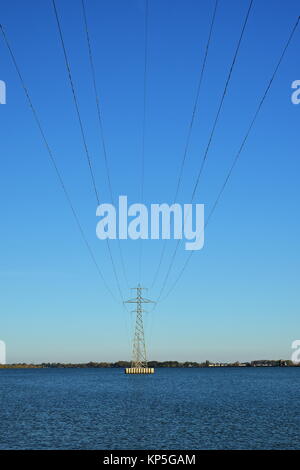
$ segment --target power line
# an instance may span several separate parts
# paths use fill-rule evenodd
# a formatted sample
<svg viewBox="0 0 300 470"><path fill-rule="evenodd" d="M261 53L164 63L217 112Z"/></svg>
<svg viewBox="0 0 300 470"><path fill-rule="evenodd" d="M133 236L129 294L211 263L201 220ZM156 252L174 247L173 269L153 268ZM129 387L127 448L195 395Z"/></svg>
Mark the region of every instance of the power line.
<svg viewBox="0 0 300 470"><path fill-rule="evenodd" d="M53 7L62 47L68 76L77 115L81 133L81 135L85 152L89 167L94 190L98 206L100 203L99 196L97 190L89 152L86 138L80 111L73 81L70 67L65 45L61 26L56 6L55 0L52 0ZM112 265L113 271L117 286L118 291L122 302L123 302L123 297L119 280L115 264L108 239L106 239L107 248L109 253L110 260Z"/></svg>
<svg viewBox="0 0 300 470"><path fill-rule="evenodd" d="M244 137L237 153L232 163L224 181L220 189L213 205L209 213L208 217L204 226L206 228L220 200L229 180L234 169L239 159L243 149L264 103L279 68L282 62L286 52L291 42L300 20L300 16L299 16L291 32L277 63L274 71L264 92ZM186 261L175 281L163 300L167 298L176 286L183 274L194 252L192 250Z"/></svg>
<svg viewBox="0 0 300 470"><path fill-rule="evenodd" d="M148 6L148 0L145 0L145 5L144 28L144 63L143 86L143 108L142 131L142 137L141 160L141 203L143 203L144 197L144 183L145 161L145 144L146 122L146 107L147 85L147 79L148 57ZM139 280L141 283L142 257L142 239L140 239L139 262Z"/></svg>
<svg viewBox="0 0 300 470"><path fill-rule="evenodd" d="M207 41L205 49L204 57L202 63L199 79L196 92L195 99L192 111L191 119L189 124L186 142L182 159L174 198L174 202L176 202L178 195L181 182L187 154L189 148L192 131L199 99L203 78L206 66L211 39L219 0L215 0L215 3ZM162 263L165 254L166 246L166 241L165 239L159 260L158 266L155 272L151 287L152 289L156 282Z"/></svg>
<svg viewBox="0 0 300 470"><path fill-rule="evenodd" d="M35 107L34 106L31 97L27 88L13 52L2 25L0 27L5 43L7 47L18 76L30 107L35 121L37 125L43 141L46 147L47 152L65 196L74 218L79 231L84 243L95 266L97 271L110 295L116 300L116 298L107 283L93 252L93 251L86 237L80 221L74 206L67 190L61 174L59 170L55 159L52 151L45 134Z"/></svg>
<svg viewBox="0 0 300 470"><path fill-rule="evenodd" d="M144 177L145 155L145 142L146 120L146 106L147 84L147 78L148 56L148 0L145 0L145 16L144 21L145 25L144 30L145 35L144 42L144 66L143 91L144 89L143 96L143 110L142 133L142 150L141 155L142 159L141 174L141 202L143 202L144 196Z"/></svg>
<svg viewBox="0 0 300 470"><path fill-rule="evenodd" d="M234 67L247 24L251 9L253 4L253 0L250 0L249 6L246 15L235 51L234 55L221 98L213 125L205 151L202 160L200 167L192 193L191 200L193 202L199 182L208 154L215 131L220 115L231 78ZM181 240L178 240L174 251L171 257L171 260L168 267L158 299L159 300L164 290L170 274L170 272L174 263L176 256Z"/></svg>
<svg viewBox="0 0 300 470"><path fill-rule="evenodd" d="M63 51L64 58L68 76L71 88L73 98L79 123L82 138L86 156L88 163L91 178L95 195L99 205L99 198L97 189L93 170L90 156L84 131L83 124L80 112L76 94L74 84L70 67L66 50L59 18L56 6L55 0L52 0L55 16L59 34L60 39Z"/></svg>
<svg viewBox="0 0 300 470"><path fill-rule="evenodd" d="M114 204L114 200L111 179L106 145L105 141L103 125L99 94L97 84L95 68L92 49L89 30L86 11L85 4L84 0L81 0L82 6L84 24L86 35L88 50L89 59L92 79L95 98L100 135L100 140L101 140L107 178L110 195L112 203ZM118 238L118 243L120 255L121 264L125 281L128 288L129 286L128 279L126 273L124 259L121 247L120 241Z"/></svg>
<svg viewBox="0 0 300 470"><path fill-rule="evenodd" d="M196 193L200 178L202 173L208 153L215 131L219 118L223 105L225 97L227 93L228 87L236 61L240 47L248 20L253 3L253 0L251 0L248 9L244 22L240 36L238 42L234 56L229 72L223 92L214 123L211 132L209 139L202 161L197 177L195 185L193 191L191 201L193 201Z"/></svg>
<svg viewBox="0 0 300 470"><path fill-rule="evenodd" d="M191 118L188 131L184 152L181 164L179 176L175 194L174 203L177 199L179 190L182 178L183 172L191 137L194 121L199 99L203 78L208 56L208 53L211 41L212 33L215 21L216 14L218 5L218 0L215 0L215 4L211 21L208 38L205 50L205 53L201 69L196 95Z"/></svg>

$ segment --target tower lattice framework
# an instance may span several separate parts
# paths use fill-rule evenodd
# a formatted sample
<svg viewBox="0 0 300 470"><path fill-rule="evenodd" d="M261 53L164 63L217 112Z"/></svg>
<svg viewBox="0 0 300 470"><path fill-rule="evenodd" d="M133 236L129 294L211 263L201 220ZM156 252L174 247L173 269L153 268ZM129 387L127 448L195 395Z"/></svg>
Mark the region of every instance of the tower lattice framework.
<svg viewBox="0 0 300 470"><path fill-rule="evenodd" d="M143 320L143 312L146 311L142 308L142 304L155 303L148 299L145 299L142 295L142 291L146 289L139 285L133 290L136 290L137 296L134 298L128 300L124 303L133 303L137 305L135 310L132 311L136 314L136 318L134 335L133 340L132 358L131 367L134 368L147 368L147 356L146 351L144 331Z"/></svg>

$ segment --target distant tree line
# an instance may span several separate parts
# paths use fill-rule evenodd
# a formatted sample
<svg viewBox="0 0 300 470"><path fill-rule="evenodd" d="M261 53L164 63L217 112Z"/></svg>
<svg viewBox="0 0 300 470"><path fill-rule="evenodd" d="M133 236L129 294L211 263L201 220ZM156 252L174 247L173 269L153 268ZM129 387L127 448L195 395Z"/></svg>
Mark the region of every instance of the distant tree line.
<svg viewBox="0 0 300 470"><path fill-rule="evenodd" d="M299 366L300 364L296 364L289 360L281 360L259 360L241 363L237 361L232 363L214 363L207 360L201 363L188 361L184 362L172 361L148 361L148 367L159 368L192 368L215 367L284 367ZM123 368L130 367L131 363L127 361L118 361L113 363L107 362L96 362L80 363L76 364L72 363L49 363L33 364L21 363L0 365L0 368Z"/></svg>

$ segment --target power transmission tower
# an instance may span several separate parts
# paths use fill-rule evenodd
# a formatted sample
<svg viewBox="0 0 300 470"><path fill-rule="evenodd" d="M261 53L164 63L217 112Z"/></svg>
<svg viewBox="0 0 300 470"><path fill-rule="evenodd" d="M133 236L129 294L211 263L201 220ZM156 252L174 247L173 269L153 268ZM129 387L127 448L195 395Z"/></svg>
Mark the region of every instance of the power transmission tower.
<svg viewBox="0 0 300 470"><path fill-rule="evenodd" d="M124 371L127 373L153 373L154 369L147 367L147 360L145 342L143 322L143 312L146 311L142 308L142 304L156 303L148 299L142 298L142 291L146 289L142 287L138 283L138 287L132 289L137 290L137 296L124 302L125 303L133 303L137 305L136 309L132 311L136 314L136 319L134 336L133 340L133 344L132 359L131 368L128 368Z"/></svg>

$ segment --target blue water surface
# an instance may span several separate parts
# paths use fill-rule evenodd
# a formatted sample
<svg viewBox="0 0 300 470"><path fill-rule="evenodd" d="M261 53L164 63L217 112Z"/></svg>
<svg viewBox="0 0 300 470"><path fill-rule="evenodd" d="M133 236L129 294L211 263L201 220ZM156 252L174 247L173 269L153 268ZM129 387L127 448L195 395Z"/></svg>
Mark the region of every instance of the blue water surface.
<svg viewBox="0 0 300 470"><path fill-rule="evenodd" d="M54 369L0 370L0 449L300 449L300 404L299 400L300 368L229 368L175 369L157 369L154 375L144 376L126 376L122 369Z"/></svg>

